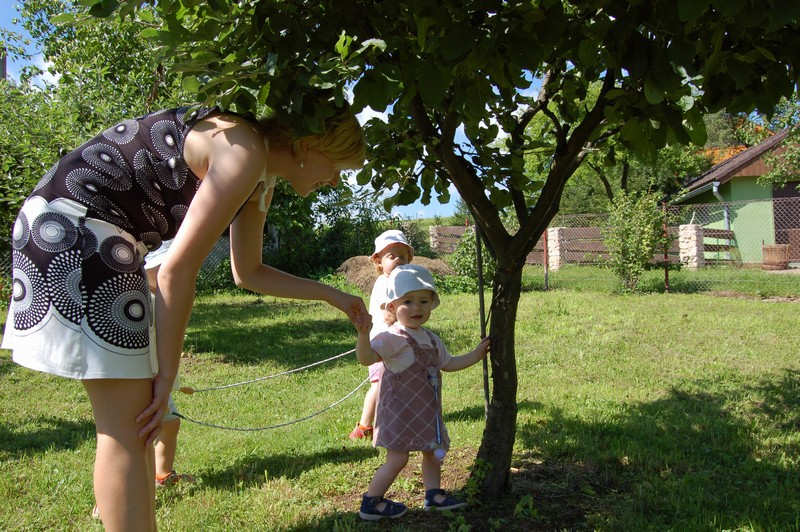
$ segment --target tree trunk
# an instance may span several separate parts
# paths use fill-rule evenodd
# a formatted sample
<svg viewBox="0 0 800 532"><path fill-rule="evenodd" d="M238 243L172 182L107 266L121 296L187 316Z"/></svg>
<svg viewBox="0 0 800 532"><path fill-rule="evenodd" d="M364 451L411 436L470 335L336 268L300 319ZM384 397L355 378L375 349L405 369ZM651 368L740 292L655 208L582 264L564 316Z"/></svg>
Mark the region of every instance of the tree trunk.
<svg viewBox="0 0 800 532"><path fill-rule="evenodd" d="M492 342L490 358L492 370L492 392L488 412L486 425L473 474L479 483L482 494L491 497L499 495L510 488L509 471L516 430L517 399L517 377L515 355L515 326L517 309L521 288L522 263L518 265L498 265L493 281L493 299L491 307L490 337ZM484 468L481 464L487 464L489 468Z"/></svg>

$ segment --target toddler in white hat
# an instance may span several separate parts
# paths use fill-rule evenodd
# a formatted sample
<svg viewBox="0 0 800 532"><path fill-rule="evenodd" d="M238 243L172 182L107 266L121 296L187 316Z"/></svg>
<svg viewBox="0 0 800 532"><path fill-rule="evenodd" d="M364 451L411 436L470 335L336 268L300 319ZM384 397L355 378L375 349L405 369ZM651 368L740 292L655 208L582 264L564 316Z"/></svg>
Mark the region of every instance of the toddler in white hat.
<svg viewBox="0 0 800 532"><path fill-rule="evenodd" d="M379 275L373 286L369 302L369 313L372 318L372 324L371 337L388 327L383 306L386 302L386 285L389 275L396 266L408 264L413 259L414 251L403 232L399 230L393 229L382 232L375 240L374 252L370 257ZM349 434L350 439L354 440L371 437L372 433L381 377L383 373L383 364L379 362L369 366L368 371L370 387L365 396L360 420Z"/></svg>
<svg viewBox="0 0 800 532"><path fill-rule="evenodd" d="M437 335L422 327L440 302L431 273L419 265L410 264L394 267L387 281L385 309L394 320L393 324L370 339L370 324L361 319L356 325L358 332L357 355L360 363L366 365L383 361L384 374L381 382L373 440L374 445L387 448L386 463L377 470L363 497L359 516L367 521L399 517L408 510L405 505L384 498L385 493L407 462L409 451L421 451L423 455L422 465L425 488L424 509L450 510L463 507L466 503L445 492L440 486L441 461L449 447L449 437L442 420L440 387L441 371L457 371L471 366L484 358L490 346L488 338L484 339L470 353L452 357Z"/></svg>

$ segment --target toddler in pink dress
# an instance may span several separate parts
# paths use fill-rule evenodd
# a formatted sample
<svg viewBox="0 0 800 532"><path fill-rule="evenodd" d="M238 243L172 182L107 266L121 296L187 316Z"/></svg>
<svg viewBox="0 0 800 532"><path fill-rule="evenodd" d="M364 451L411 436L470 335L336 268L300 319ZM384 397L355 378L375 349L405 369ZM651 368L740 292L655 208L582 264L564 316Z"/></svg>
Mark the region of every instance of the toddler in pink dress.
<svg viewBox="0 0 800 532"><path fill-rule="evenodd" d="M420 265L398 265L388 277L385 309L394 321L392 326L370 339L370 325L365 318L357 324L358 334L357 354L360 364L367 365L383 361L384 373L381 383L373 442L375 446L384 447L387 451L386 462L378 469L363 496L359 516L366 521L400 517L408 510L405 505L384 498L385 493L408 461L409 451L422 451L422 472L426 492L424 509L450 510L463 507L466 503L450 495L440 488L441 462L449 447L449 437L442 421L440 386L442 371L457 371L468 367L483 359L489 349L489 338L483 339L474 350L459 357L450 355L440 338L421 326L429 319L431 312L440 303L431 273Z"/></svg>

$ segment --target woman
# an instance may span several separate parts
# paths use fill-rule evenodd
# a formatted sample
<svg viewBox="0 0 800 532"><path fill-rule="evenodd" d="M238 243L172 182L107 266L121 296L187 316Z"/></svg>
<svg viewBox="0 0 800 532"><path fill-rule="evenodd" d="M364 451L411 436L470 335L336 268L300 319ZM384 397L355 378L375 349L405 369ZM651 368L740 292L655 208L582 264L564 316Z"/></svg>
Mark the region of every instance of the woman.
<svg viewBox="0 0 800 532"><path fill-rule="evenodd" d="M193 301L196 277L203 261L222 232L230 225L231 268L237 285L267 295L326 301L354 319L367 312L361 299L316 282L288 274L261 264L263 227L276 176L284 178L302 197L324 185L336 186L341 170L363 165L364 145L361 130L348 108L327 120L323 134L294 139L278 119L259 123L213 109L180 108L120 122L61 159L45 174L21 209L13 229L13 294L2 347L13 350L13 361L33 369L82 380L91 401L97 429L97 447L94 474L95 496L107 530L155 529L152 458L152 443L159 431L178 366L182 343ZM151 349L148 327L152 314L142 264L144 254L174 236L171 251L159 270L156 310L157 349Z"/></svg>

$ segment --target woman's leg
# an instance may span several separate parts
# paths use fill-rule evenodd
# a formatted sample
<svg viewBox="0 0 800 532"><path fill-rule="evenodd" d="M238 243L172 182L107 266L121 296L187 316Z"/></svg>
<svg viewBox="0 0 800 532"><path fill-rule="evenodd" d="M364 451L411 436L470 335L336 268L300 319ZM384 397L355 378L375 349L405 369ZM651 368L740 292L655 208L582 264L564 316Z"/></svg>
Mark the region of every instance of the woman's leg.
<svg viewBox="0 0 800 532"><path fill-rule="evenodd" d="M378 469L368 487L367 496L383 496L408 461L408 451L399 451L387 450L386 462Z"/></svg>
<svg viewBox="0 0 800 532"><path fill-rule="evenodd" d="M108 531L155 530L154 507L154 483L151 446L145 446L145 441L138 437L138 426L135 421L136 416L148 406L152 399L152 381L148 379L96 379L82 381L90 397L94 414L97 433L97 446L94 473L94 490L102 521Z"/></svg>

